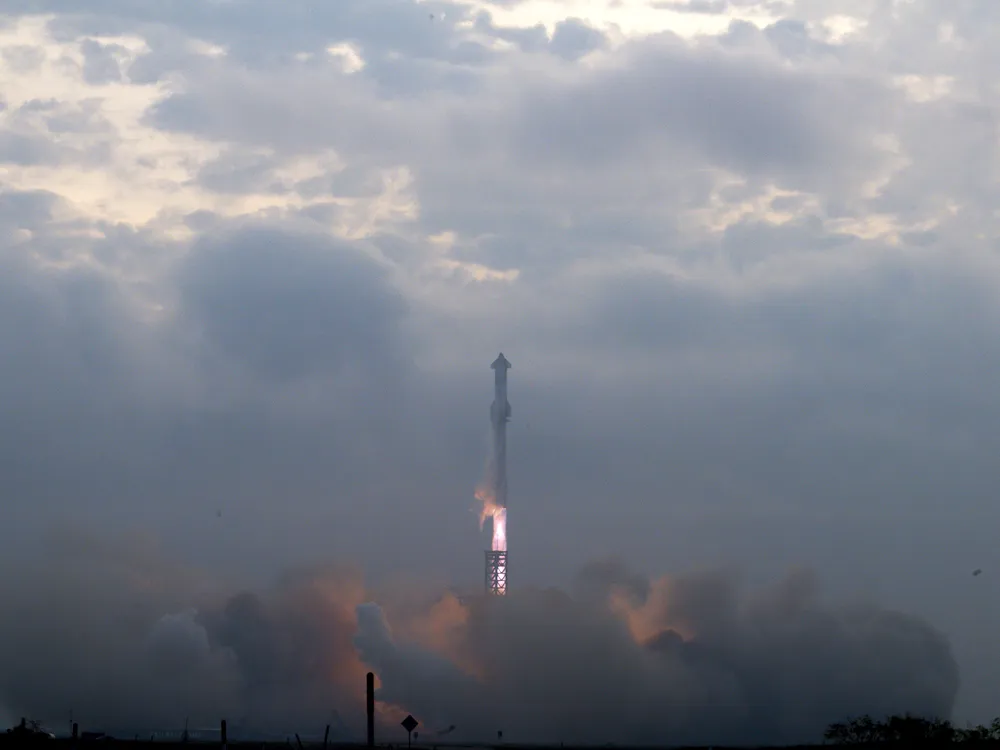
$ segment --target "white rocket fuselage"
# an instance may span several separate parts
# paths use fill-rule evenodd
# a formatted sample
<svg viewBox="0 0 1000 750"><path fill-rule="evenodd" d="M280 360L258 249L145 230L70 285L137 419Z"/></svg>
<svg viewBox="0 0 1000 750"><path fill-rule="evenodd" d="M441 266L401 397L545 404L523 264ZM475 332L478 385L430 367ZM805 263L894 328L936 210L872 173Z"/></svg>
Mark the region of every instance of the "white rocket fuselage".
<svg viewBox="0 0 1000 750"><path fill-rule="evenodd" d="M506 439L506 427L511 415L511 408L507 398L507 371L511 366L501 352L497 358L490 367L495 370L495 395L490 411L493 439L494 496L496 504L503 508L507 507Z"/></svg>

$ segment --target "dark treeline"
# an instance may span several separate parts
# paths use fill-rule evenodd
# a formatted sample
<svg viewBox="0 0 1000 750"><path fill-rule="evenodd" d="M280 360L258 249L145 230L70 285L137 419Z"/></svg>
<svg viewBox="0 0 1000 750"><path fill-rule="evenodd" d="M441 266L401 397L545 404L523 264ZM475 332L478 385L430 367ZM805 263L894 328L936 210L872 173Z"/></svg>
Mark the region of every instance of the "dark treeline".
<svg viewBox="0 0 1000 750"><path fill-rule="evenodd" d="M906 715L877 720L867 715L840 722L830 724L823 733L824 744L850 745L858 746L935 747L958 744L973 744L1000 748L1000 716L990 724L963 728L955 727L950 721ZM186 747L193 745L218 746L220 742L156 742L151 738L145 742L137 736L130 738L112 738L105 735L89 737L85 734L78 739L56 738L34 721L23 720L19 725L0 733L0 746L17 746L41 744L49 747L87 745L97 742L105 743L124 740L129 746ZM341 744L301 742L296 736L294 744L290 737L285 743L235 742L228 743L230 747L296 747L301 750L307 747L322 747L326 750L345 750L359 746ZM803 745L783 750L805 750L813 746ZM505 745L503 750L511 750L515 745ZM378 747L393 748L381 743ZM572 750L567 746L561 750ZM443 744L442 749L450 747Z"/></svg>
<svg viewBox="0 0 1000 750"><path fill-rule="evenodd" d="M865 715L846 721L832 724L824 731L824 739L835 744L870 745L888 744L921 745L951 743L1000 743L1000 718L994 719L989 726L982 725L966 728L958 728L946 720L924 718L912 716L893 716L881 721Z"/></svg>

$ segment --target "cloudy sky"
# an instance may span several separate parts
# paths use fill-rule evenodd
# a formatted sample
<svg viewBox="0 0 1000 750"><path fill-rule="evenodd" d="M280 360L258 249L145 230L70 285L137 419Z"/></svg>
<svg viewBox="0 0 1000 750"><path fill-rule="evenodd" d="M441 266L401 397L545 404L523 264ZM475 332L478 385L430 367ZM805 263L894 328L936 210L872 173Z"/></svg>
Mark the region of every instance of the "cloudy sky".
<svg viewBox="0 0 1000 750"><path fill-rule="evenodd" d="M372 579L403 575L474 589L480 585L483 542L471 494L486 459L492 360L501 349L511 361L510 534L512 584L562 585L583 564L612 554L649 573L731 564L762 581L806 565L837 595L869 598L925 617L950 637L962 670L956 718L982 720L1000 713L990 682L1000 664L1000 562L995 457L1000 451L997 142L996 37L1000 6L971 0L281 0L5 0L0 13L0 468L6 565L46 548L55 528L144 535L176 561L238 580L265 579L292 565L331 559L359 564Z"/></svg>

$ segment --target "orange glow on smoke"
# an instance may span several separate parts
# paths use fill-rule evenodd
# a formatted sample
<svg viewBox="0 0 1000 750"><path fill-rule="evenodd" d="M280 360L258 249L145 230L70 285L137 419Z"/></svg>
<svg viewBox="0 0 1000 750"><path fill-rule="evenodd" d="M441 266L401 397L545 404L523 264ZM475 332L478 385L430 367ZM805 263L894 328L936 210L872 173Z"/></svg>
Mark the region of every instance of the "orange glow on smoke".
<svg viewBox="0 0 1000 750"><path fill-rule="evenodd" d="M427 609L397 614L394 618L387 615L392 633L402 641L414 643L443 658L470 677L482 681L483 671L477 660L478 656L467 647L465 632L469 624L470 610L454 594L445 593ZM395 704L376 699L375 707L377 723L387 731L400 732L399 725L406 716L411 713L421 724L417 731L421 733L432 728L425 726L422 717L404 704ZM383 686L377 671L373 680L376 692ZM362 702L365 697L365 691L361 690L359 695Z"/></svg>
<svg viewBox="0 0 1000 750"><path fill-rule="evenodd" d="M387 726L394 726L399 724L410 712L399 706L381 701L376 698L375 705L375 712L376 720L380 725ZM359 695L359 705L365 705L366 699L366 688L362 688ZM377 692L382 685L379 675L375 672L374 677L374 688Z"/></svg>
<svg viewBox="0 0 1000 750"><path fill-rule="evenodd" d="M410 712L398 706L377 700L375 704L375 712L377 720L382 724L394 726L400 724Z"/></svg>
<svg viewBox="0 0 1000 750"><path fill-rule="evenodd" d="M635 601L621 588L614 588L609 596L608 604L613 613L624 621L636 643L645 644L667 630L672 630L685 640L689 640L694 636L694 632L688 624L671 616L671 601L674 595L672 579L667 576L651 581L648 598L640 604Z"/></svg>
<svg viewBox="0 0 1000 750"><path fill-rule="evenodd" d="M467 610L454 594L447 593L440 598L429 610L408 624L407 633L415 641L441 655L452 656L451 648L468 622L469 614Z"/></svg>
<svg viewBox="0 0 1000 750"><path fill-rule="evenodd" d="M448 593L443 596L423 615L415 619L409 624L408 631L411 638L422 646L451 662L455 667L470 677L482 681L484 677L481 655L470 644L466 636L470 626L471 612L454 594Z"/></svg>

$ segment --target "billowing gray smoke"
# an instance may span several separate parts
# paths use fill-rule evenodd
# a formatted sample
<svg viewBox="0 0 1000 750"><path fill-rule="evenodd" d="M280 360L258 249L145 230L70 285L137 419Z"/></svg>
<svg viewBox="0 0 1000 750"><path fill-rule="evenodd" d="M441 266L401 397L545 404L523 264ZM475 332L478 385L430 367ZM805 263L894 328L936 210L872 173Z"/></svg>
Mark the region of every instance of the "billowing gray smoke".
<svg viewBox="0 0 1000 750"><path fill-rule="evenodd" d="M7 576L0 583L4 615L0 620L0 703L9 715L35 717L54 730L67 730L71 714L84 728L134 733L216 726L224 716L236 732L318 735L329 722L335 733L363 732L363 671L351 642L356 629L354 607L364 597L360 578L350 572L319 570L288 575L262 593L227 593L157 557L147 540L98 540L73 534L48 541L53 554L36 565L19 564L17 577Z"/></svg>
<svg viewBox="0 0 1000 750"><path fill-rule="evenodd" d="M958 670L947 641L922 620L873 607L833 608L821 604L812 578L795 573L779 586L755 596L742 595L735 576L717 573L650 582L607 564L586 571L575 597L556 591L522 591L478 604L450 635L452 665L411 645L394 644L378 611L367 605L360 611L357 644L362 657L382 679L381 699L407 709L436 726L457 725L459 734L486 739L500 729L513 742L723 744L811 742L819 740L825 725L852 715L905 713L949 717L958 686Z"/></svg>
<svg viewBox="0 0 1000 750"><path fill-rule="evenodd" d="M48 545L59 553L0 581L4 615L0 622L0 704L11 717L25 715L65 730L71 714L83 727L140 731L216 725L225 716L235 732L319 735L328 722L339 737L364 736L364 672L370 667L380 679L380 737L400 736L399 711L414 713L428 736L455 726L449 738L489 739L500 729L510 741L591 742L743 743L818 739L825 724L852 714L905 712L949 716L957 688L957 669L946 640L918 619L870 607L836 608L821 603L811 579L800 575L763 594L744 595L736 577L718 573L652 581L607 564L586 570L574 592L518 590L504 599L463 604L450 596L431 598L426 606L365 590L358 575L340 570L305 571L285 577L261 593L226 591L157 558L144 540L114 544L73 536Z"/></svg>

